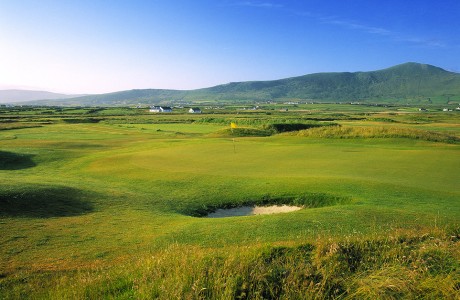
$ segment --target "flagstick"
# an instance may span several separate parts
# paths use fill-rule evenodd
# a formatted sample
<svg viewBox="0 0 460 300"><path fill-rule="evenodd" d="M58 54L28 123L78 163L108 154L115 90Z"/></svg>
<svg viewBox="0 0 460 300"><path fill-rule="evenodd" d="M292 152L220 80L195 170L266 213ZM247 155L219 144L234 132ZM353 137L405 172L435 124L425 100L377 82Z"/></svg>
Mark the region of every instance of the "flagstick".
<svg viewBox="0 0 460 300"><path fill-rule="evenodd" d="M234 130L233 129L237 127L235 123L231 122L230 127L231 127L232 137L234 133ZM233 136L232 141L233 141L233 145L234 153L236 153L235 139Z"/></svg>
<svg viewBox="0 0 460 300"><path fill-rule="evenodd" d="M236 153L235 140L235 138L232 138L233 143L233 147L234 153ZM231 130L233 136L234 130L233 132L233 127L231 127Z"/></svg>

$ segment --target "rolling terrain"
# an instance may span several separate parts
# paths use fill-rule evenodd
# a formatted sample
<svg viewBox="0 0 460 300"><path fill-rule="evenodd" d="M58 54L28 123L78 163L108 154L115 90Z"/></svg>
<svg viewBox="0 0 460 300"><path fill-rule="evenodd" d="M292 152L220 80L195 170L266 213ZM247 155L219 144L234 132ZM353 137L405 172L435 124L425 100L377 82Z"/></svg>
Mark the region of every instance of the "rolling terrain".
<svg viewBox="0 0 460 300"><path fill-rule="evenodd" d="M258 81L236 82L195 90L182 90L146 89L124 91L59 100L32 102L30 104L104 106L111 105L162 104L170 105L183 102L196 103L236 103L268 101L292 101L337 102L386 103L402 105L410 104L415 105L443 104L460 102L460 74L447 71L431 65L415 63L406 63L382 70L367 72L356 72L320 73L270 81Z"/></svg>
<svg viewBox="0 0 460 300"><path fill-rule="evenodd" d="M310 109L252 111L218 110L202 114L154 114L135 108L66 108L0 107L0 299L363 299L458 299L460 279L459 169L460 131L457 112L423 111L405 107L368 107L349 105L309 104ZM253 205L293 204L302 206L301 210L283 214L244 217L206 218L207 213L223 208Z"/></svg>

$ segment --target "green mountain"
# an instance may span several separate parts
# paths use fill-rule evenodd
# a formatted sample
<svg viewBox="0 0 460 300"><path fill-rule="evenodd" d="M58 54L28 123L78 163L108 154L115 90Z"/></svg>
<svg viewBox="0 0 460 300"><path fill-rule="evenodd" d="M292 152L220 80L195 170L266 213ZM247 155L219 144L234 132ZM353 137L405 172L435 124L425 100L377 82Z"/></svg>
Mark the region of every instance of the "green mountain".
<svg viewBox="0 0 460 300"><path fill-rule="evenodd" d="M235 82L213 87L187 91L150 89L123 91L114 93L87 96L59 101L60 104L69 105L114 105L135 104L139 103L148 104L188 102L234 102L273 101L286 101L290 100L324 102L396 103L403 104L441 104L460 101L460 74L447 71L431 65L415 63L406 63L378 71L364 72L316 73L302 76L270 81L259 81ZM56 100L50 102L56 104Z"/></svg>
<svg viewBox="0 0 460 300"><path fill-rule="evenodd" d="M408 103L429 102L444 103L448 101L460 100L460 74L449 72L435 66L413 63L407 63L382 70L369 72L319 73L272 81L260 81L233 83L218 86L207 89L217 99L256 99L260 100L265 99L273 100L296 99L333 102L354 101L373 103L386 103L393 102Z"/></svg>

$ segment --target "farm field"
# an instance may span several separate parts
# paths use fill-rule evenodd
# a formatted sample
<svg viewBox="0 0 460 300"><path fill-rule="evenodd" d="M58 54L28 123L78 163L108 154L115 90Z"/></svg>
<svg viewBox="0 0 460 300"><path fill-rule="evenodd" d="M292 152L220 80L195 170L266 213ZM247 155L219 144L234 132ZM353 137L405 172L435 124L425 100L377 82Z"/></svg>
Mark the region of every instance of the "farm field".
<svg viewBox="0 0 460 300"><path fill-rule="evenodd" d="M283 112L277 110L247 111L225 110L193 115L182 113L165 115L125 108L24 108L15 112L13 108L0 108L0 295L2 299L31 298L212 299L330 299L423 298L458 299L460 292L460 155L460 114L456 112L419 112L414 109L385 108L369 109L357 107L322 104ZM304 206L301 210L283 214L220 218L205 218L206 214L217 209L254 205L289 204Z"/></svg>

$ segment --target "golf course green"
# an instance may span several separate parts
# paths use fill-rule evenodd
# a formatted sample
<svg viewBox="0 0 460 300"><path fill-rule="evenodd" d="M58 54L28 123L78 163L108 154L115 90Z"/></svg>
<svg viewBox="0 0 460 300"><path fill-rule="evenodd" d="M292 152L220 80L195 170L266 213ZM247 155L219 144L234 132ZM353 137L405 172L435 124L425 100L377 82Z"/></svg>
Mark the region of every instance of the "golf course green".
<svg viewBox="0 0 460 300"><path fill-rule="evenodd" d="M0 299L30 298L79 299L348 299L458 299L460 291L460 114L456 112L421 112L408 108L351 108L332 105L285 111L216 111L192 116L186 113L154 114L134 109L108 108L92 112L88 109L23 108L20 112L1 107L0 125ZM206 219L207 214L220 209L255 205L295 205L303 208L289 213Z"/></svg>

